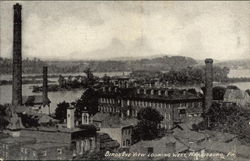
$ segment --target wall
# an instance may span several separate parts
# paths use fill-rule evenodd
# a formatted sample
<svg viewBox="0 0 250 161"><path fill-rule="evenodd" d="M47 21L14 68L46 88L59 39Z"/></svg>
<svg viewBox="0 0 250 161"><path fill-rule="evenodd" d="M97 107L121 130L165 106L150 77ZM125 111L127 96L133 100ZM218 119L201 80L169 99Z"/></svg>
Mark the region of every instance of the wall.
<svg viewBox="0 0 250 161"><path fill-rule="evenodd" d="M108 134L112 139L117 141L121 146L122 144L122 139L121 128L100 128L100 132L103 132Z"/></svg>
<svg viewBox="0 0 250 161"><path fill-rule="evenodd" d="M25 129L22 129L21 132L21 136L32 137L32 138L36 138L37 142L44 142L42 141L50 142L67 143L71 143L71 134L69 133L59 132L55 131L49 132L51 131L41 131Z"/></svg>

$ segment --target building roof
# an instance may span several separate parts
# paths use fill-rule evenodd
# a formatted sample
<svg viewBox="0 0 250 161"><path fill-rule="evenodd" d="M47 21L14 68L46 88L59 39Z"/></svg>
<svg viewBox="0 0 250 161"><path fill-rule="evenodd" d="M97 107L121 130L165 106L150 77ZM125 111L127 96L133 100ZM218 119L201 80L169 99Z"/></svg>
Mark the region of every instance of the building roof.
<svg viewBox="0 0 250 161"><path fill-rule="evenodd" d="M51 117L45 114L41 115L38 119L38 122L39 124L44 123L55 122L59 122L59 120L54 119Z"/></svg>
<svg viewBox="0 0 250 161"><path fill-rule="evenodd" d="M118 88L117 86L117 90L116 92L112 90L113 91L106 90L105 92L102 90L99 91L101 97L106 97L110 98L117 97L128 99L150 100L155 101L167 101L171 102L186 101L199 101L203 99L202 96L202 92L199 91L201 90L195 89L193 91L189 89L180 89L174 88L176 89L171 89L165 88L167 89L151 88L138 88L141 90L147 90L147 94L144 94L144 92L141 92L139 95L137 92L137 88ZM168 91L168 95L167 96L163 94L162 95L158 95L158 90L162 91L161 92L165 90ZM152 90L154 90L154 94L150 94L151 89Z"/></svg>
<svg viewBox="0 0 250 161"><path fill-rule="evenodd" d="M224 133L216 131L206 130L205 133L209 136L210 140L222 142L229 142L236 138L236 135L228 133Z"/></svg>
<svg viewBox="0 0 250 161"><path fill-rule="evenodd" d="M34 143L35 141L35 139L30 137L9 137L1 139L0 138L0 143L9 144L16 145L22 143L22 144L25 143Z"/></svg>
<svg viewBox="0 0 250 161"><path fill-rule="evenodd" d="M226 89L226 91L224 95L224 100L237 99L247 99L245 98L249 99L249 96L247 92L241 90L235 89Z"/></svg>
<svg viewBox="0 0 250 161"><path fill-rule="evenodd" d="M93 117L93 121L96 122L101 122L101 127L104 128L120 128L125 127L131 125L135 125L137 123L137 119L135 118L130 118L122 119L118 116L120 115L105 113L98 112L100 113L95 114Z"/></svg>
<svg viewBox="0 0 250 161"><path fill-rule="evenodd" d="M198 142L203 140L207 137L204 134L197 132L191 130L187 128L176 128L172 131L174 131L173 135L178 138L186 142L187 143L194 142Z"/></svg>
<svg viewBox="0 0 250 161"><path fill-rule="evenodd" d="M175 143L175 149L176 153L183 152L189 149L188 146L185 145L178 140L172 135L171 134L166 136L165 136L161 138L152 140L142 141L139 142L131 146L132 151L134 149L139 149L141 147L147 148L148 147L158 147L163 144L165 147L166 143Z"/></svg>
<svg viewBox="0 0 250 161"><path fill-rule="evenodd" d="M40 143L31 144L27 144L21 147L28 148L30 148L36 150L46 150L44 149L48 150L52 148L67 147L68 145L69 144L57 143L52 142L54 143L46 142L38 142Z"/></svg>

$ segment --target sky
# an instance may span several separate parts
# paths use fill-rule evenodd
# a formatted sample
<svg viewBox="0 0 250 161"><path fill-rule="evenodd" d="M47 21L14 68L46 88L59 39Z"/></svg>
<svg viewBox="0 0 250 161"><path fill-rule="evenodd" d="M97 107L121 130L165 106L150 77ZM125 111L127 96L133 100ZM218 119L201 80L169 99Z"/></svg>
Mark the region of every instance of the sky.
<svg viewBox="0 0 250 161"><path fill-rule="evenodd" d="M23 58L31 58L35 57L45 60L87 60L92 59L103 60L124 57L147 57L159 55L179 55L191 57L197 59L204 59L208 57L219 60L229 60L250 58L250 1L231 1L227 2L219 1L158 1L154 2L150 1L95 1L91 2L87 1L18 1L22 6L22 26L23 42L22 50ZM0 57L12 58L13 26L13 6L16 2L0 1Z"/></svg>

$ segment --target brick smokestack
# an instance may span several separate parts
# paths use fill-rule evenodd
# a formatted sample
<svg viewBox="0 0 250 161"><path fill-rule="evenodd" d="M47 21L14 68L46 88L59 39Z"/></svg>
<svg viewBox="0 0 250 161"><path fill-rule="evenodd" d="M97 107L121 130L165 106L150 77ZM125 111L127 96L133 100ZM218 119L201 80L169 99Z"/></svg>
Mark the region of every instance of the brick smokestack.
<svg viewBox="0 0 250 161"><path fill-rule="evenodd" d="M206 66L205 73L205 112L211 107L212 103L212 96L213 80L213 59L206 59L205 62Z"/></svg>
<svg viewBox="0 0 250 161"><path fill-rule="evenodd" d="M205 60L206 67L205 70L205 100L204 104L205 102L204 113L205 113L209 110L212 104L212 98L213 100L212 96L213 80L213 59L209 58ZM209 118L206 118L207 128L209 125Z"/></svg>
<svg viewBox="0 0 250 161"><path fill-rule="evenodd" d="M43 69L43 105L48 105L49 104L48 93L48 82L47 73L48 69L47 66L44 66Z"/></svg>
<svg viewBox="0 0 250 161"><path fill-rule="evenodd" d="M12 88L12 105L16 106L22 104L22 16L21 14L22 6L18 3L13 6L14 12L14 16L13 35L13 68L12 79L13 83Z"/></svg>

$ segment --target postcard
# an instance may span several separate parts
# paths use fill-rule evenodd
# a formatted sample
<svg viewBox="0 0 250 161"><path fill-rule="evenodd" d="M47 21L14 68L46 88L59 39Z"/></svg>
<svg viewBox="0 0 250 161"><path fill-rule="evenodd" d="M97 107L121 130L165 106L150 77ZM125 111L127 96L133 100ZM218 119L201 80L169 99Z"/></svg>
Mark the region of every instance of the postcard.
<svg viewBox="0 0 250 161"><path fill-rule="evenodd" d="M213 160L250 161L250 1L0 1L0 160L91 160L95 161L106 160L156 160L209 161Z"/></svg>

